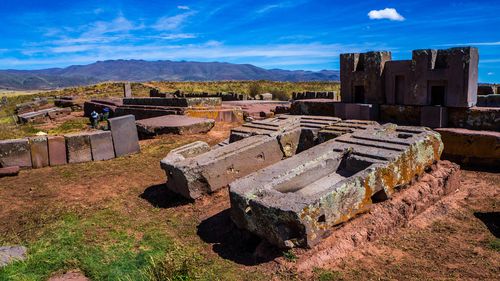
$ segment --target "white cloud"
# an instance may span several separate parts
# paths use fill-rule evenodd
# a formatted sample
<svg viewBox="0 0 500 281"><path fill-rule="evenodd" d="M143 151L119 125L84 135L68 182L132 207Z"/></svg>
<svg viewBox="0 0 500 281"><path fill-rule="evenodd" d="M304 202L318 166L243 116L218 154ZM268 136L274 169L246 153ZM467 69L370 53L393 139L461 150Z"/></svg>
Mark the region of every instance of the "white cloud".
<svg viewBox="0 0 500 281"><path fill-rule="evenodd" d="M194 12L190 12L186 13L180 14L173 16L166 16L159 19L157 21L153 28L157 30L167 31L168 30L174 30L180 27L187 19L188 18L194 14Z"/></svg>
<svg viewBox="0 0 500 281"><path fill-rule="evenodd" d="M196 38L198 37L194 34L188 33L180 33L176 34L163 34L158 36L154 36L154 38L162 39L167 40L174 40L187 39L191 39Z"/></svg>
<svg viewBox="0 0 500 281"><path fill-rule="evenodd" d="M396 9L392 8L386 8L382 10L372 10L368 13L368 17L373 20L388 19L392 21L404 21L405 19L402 15L398 13Z"/></svg>
<svg viewBox="0 0 500 281"><path fill-rule="evenodd" d="M190 10L190 7L188 6L182 5L177 6L178 9L185 10Z"/></svg>
<svg viewBox="0 0 500 281"><path fill-rule="evenodd" d="M440 46L471 46L469 45L476 46L500 46L500 41L495 41L493 42L475 42L461 43L445 44L437 45Z"/></svg>
<svg viewBox="0 0 500 281"><path fill-rule="evenodd" d="M487 75L490 76L494 75L494 72L488 72Z"/></svg>

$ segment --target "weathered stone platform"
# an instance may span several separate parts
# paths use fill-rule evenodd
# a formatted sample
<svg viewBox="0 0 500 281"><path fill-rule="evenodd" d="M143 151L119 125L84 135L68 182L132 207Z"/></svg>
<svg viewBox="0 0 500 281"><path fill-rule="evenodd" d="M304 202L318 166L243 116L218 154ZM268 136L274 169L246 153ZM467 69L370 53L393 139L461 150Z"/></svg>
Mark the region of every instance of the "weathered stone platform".
<svg viewBox="0 0 500 281"><path fill-rule="evenodd" d="M178 134L182 135L187 134L191 134L206 133L214 127L215 121L211 119L174 115L166 115L168 116L163 116L136 121L137 129L140 137L148 137L165 134Z"/></svg>
<svg viewBox="0 0 500 281"><path fill-rule="evenodd" d="M373 203L390 197L398 187L409 183L412 179L421 174L440 157L443 147L439 134L427 129L418 127L398 127L392 124L382 126L374 126L337 137L231 183L230 190L232 217L234 221L240 228L244 228L266 239L279 247L309 247L317 243L328 233L332 226L345 222L357 214L366 210Z"/></svg>

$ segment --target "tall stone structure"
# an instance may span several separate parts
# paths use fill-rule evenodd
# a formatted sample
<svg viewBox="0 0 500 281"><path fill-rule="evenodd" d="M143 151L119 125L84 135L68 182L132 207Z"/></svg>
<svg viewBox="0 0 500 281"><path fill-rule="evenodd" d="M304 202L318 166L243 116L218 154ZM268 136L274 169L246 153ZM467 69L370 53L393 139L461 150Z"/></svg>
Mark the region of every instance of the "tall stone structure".
<svg viewBox="0 0 500 281"><path fill-rule="evenodd" d="M341 88L342 92L341 101L345 103L371 103L380 104L385 103L384 86L383 76L385 63L392 60L391 52L385 51L379 52L355 53L341 54L340 58L341 78Z"/></svg>
<svg viewBox="0 0 500 281"><path fill-rule="evenodd" d="M477 48L471 47L461 47L442 50L414 50L412 54L412 60L406 60L392 61L391 52L386 51L378 52L356 53L342 54L340 58L341 66L341 86L343 103L362 103L422 106L469 107L476 105L477 98L477 87L479 54Z"/></svg>

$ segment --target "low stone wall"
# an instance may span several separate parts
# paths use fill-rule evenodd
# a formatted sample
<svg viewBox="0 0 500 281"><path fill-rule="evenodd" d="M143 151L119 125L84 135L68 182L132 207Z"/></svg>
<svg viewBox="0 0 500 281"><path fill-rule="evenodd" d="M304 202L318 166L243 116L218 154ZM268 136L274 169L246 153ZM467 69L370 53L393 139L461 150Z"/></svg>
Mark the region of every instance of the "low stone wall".
<svg viewBox="0 0 500 281"><path fill-rule="evenodd" d="M488 95L482 95L477 97L477 104L475 104L479 107L500 107L500 94L492 94Z"/></svg>
<svg viewBox="0 0 500 281"><path fill-rule="evenodd" d="M479 84L478 85L478 93L477 91L478 96L485 95L500 94L500 85L498 84L491 84L485 83L481 83Z"/></svg>
<svg viewBox="0 0 500 281"><path fill-rule="evenodd" d="M333 116L345 119L370 120L379 121L386 123L394 123L399 125L418 126L424 126L432 128L454 127L478 130L500 131L500 107L481 107L461 108L434 106L385 105L350 103L345 103L322 99L304 100L293 101L290 113L294 115L318 115Z"/></svg>
<svg viewBox="0 0 500 281"><path fill-rule="evenodd" d="M20 139L6 140L0 141L0 167L39 168L50 166L63 165L69 163L80 163L84 162L106 160L125 155L139 152L140 151L134 117L129 115L117 118L113 118L109 120L109 126L112 131L94 131L69 134L62 136L42 136Z"/></svg>
<svg viewBox="0 0 500 281"><path fill-rule="evenodd" d="M294 100L315 99L328 99L338 101L340 101L340 95L338 92L334 91L322 92L317 92L308 91L304 92L293 92L292 95L292 99Z"/></svg>

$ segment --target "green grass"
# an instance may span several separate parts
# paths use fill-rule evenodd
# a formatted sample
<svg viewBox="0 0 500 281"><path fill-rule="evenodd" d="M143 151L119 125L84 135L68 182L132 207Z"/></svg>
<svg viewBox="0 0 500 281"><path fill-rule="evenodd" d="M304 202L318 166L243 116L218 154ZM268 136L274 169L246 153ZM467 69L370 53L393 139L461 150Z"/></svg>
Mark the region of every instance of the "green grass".
<svg viewBox="0 0 500 281"><path fill-rule="evenodd" d="M0 280L42 280L48 277L53 272L76 268L80 269L93 280L117 280L125 275L137 280L141 277L139 270L145 268L149 265L149 259L162 256L165 251L173 251L174 243L162 233L147 225L142 238L138 239L128 232L129 222L111 211L101 211L87 218L78 216L74 214L67 214L60 220L46 227L44 233L35 241L28 243L29 255L27 261L15 263L0 270Z"/></svg>
<svg viewBox="0 0 500 281"><path fill-rule="evenodd" d="M69 133L81 131L87 129L89 126L89 122L88 118L82 117L81 118L77 118L66 121L60 125L55 128L51 129L47 132L50 135L64 134Z"/></svg>
<svg viewBox="0 0 500 281"><path fill-rule="evenodd" d="M329 281L342 280L342 276L341 276L340 272L330 270L319 268L315 268L314 270L313 268L314 278L315 280L320 281Z"/></svg>
<svg viewBox="0 0 500 281"><path fill-rule="evenodd" d="M297 256L296 255L291 248L290 250L283 252L283 257L288 261L293 262L297 260Z"/></svg>
<svg viewBox="0 0 500 281"><path fill-rule="evenodd" d="M29 251L27 260L14 263L0 270L0 280L45 280L54 273L72 269L79 269L92 280L230 280L235 276L228 272L221 274L217 263L209 262L191 246L180 245L162 231L159 224L149 222L142 224L119 214L110 208L93 213L89 216L72 214L66 214L59 220L43 227L43 232L26 245Z"/></svg>
<svg viewBox="0 0 500 281"><path fill-rule="evenodd" d="M488 248L489 248L495 251L500 252L500 240L499 238L495 238L491 240L488 243Z"/></svg>

